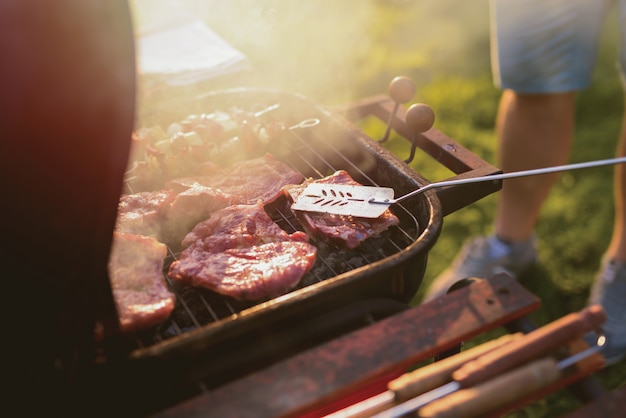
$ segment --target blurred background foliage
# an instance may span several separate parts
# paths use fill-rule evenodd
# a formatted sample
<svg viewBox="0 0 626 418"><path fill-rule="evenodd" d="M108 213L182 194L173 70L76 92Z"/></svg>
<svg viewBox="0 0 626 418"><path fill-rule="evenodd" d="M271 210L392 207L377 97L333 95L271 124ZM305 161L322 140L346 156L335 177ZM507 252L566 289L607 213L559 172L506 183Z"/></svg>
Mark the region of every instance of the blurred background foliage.
<svg viewBox="0 0 626 418"><path fill-rule="evenodd" d="M435 127L462 144L483 159L497 166L494 123L500 92L492 84L489 54L489 0L458 1L452 0L317 0L297 1L275 0L180 0L165 3L159 11L167 13L167 7L186 8L202 19L230 44L248 56L251 71L220 77L192 87L192 91L245 86L275 88L303 94L326 106L342 104L375 94L386 93L390 80L397 75L409 76L416 84L418 92L411 103L422 102L432 106L436 115ZM537 230L540 263L519 280L542 300L542 308L531 316L538 326L585 307L590 285L610 236L613 218L612 169L608 167L564 173L546 203ZM609 18L591 88L577 96L577 128L571 163L613 157L623 109L623 92L615 65L618 28L614 14ZM496 195L491 195L444 218L443 230L429 257L429 265L421 288L413 303L419 303L425 288L452 260L465 239L472 235L490 233ZM581 403L566 391L561 391L510 415L514 417L554 417L575 409ZM451 175L449 171L419 151L411 166L431 181L441 180ZM596 374L606 388L615 388L626 384L626 361ZM177 91L161 87L143 90L144 100L148 102L173 94L190 94L189 90ZM387 146L400 156L408 154L408 142L393 136ZM384 126L365 123L363 129L374 138L382 137Z"/></svg>

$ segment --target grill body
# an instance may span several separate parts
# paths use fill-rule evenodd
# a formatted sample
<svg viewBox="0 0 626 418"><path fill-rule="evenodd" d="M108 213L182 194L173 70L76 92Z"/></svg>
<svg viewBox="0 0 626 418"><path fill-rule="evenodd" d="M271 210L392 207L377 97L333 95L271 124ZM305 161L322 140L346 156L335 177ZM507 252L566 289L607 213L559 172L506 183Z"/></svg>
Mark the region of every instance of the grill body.
<svg viewBox="0 0 626 418"><path fill-rule="evenodd" d="M303 279L298 287L286 295L257 303L242 303L199 289L186 288L170 283L177 296L177 306L170 319L158 326L133 335L114 334L95 343L93 363L84 364L72 377L70 388L59 395L78 400L93 415L93 405L98 405L103 416L125 412L132 416L142 416L176 404L203 391L214 389L292 355L404 310L421 285L429 252L439 236L445 214L496 190L499 184L494 183L487 187L460 190L459 198L449 199L450 191L428 191L393 207L394 212L400 219L400 224L351 252L320 245L318 263ZM389 110L393 104L387 99L365 103L346 110L329 110L300 95L272 90L243 88L207 93L186 101L151 109L139 115L138 126L163 125L183 119L190 114L208 113L233 106L248 110L259 110L278 103L279 108L266 115L293 127L305 119L316 118L321 122L314 127L290 130L284 149L275 150L274 155L308 177L320 178L340 169L348 171L354 179L364 184L392 187L401 195L427 184L428 180L360 130L350 119L368 114L390 121L395 129L461 175L484 174L497 171L437 131L416 135L403 124L403 109L392 115ZM278 224L290 233L300 227L279 201L266 209ZM170 249L167 264L177 258L177 249ZM111 323L116 318L106 317L104 323Z"/></svg>
<svg viewBox="0 0 626 418"><path fill-rule="evenodd" d="M405 308L419 287L426 267L428 253L439 235L443 215L436 193L428 193L392 208L401 221L399 225L365 243L358 249L349 251L319 244L318 261L296 289L281 297L258 303L243 303L199 289L181 288L170 282L180 301L171 319L155 329L123 342L130 350L127 358L138 367L159 363L153 370L166 370L172 381L188 381L201 380L206 388L216 387L271 362L364 325L364 319L368 314L373 319L384 317ZM400 194L417 188L428 182L395 156L373 141L347 119L298 95L270 90L235 89L208 93L183 106L159 109L144 117L144 126L174 122L194 113L206 113L235 106L247 110L262 109L274 104L281 106L266 116L267 120L276 119L291 127L306 119L315 118L321 120L317 126L291 130L284 141L285 149L276 150L273 154L294 167L306 177L320 178L340 169L348 171L356 180L364 184L394 187ZM279 225L290 233L299 228L297 222L279 201L266 209ZM170 259L177 256L173 250Z"/></svg>

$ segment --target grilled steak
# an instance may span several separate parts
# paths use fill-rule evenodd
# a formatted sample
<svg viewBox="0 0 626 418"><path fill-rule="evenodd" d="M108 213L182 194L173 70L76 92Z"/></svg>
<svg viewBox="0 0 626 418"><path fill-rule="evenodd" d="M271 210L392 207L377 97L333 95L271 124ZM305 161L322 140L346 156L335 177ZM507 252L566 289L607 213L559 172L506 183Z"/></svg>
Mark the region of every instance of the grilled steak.
<svg viewBox="0 0 626 418"><path fill-rule="evenodd" d="M295 216L312 239L319 240L350 249L356 248L364 241L371 237L379 234L394 225L399 224L399 220L388 208L380 217L372 219L345 215L340 215L314 212L294 211ZM332 184L361 185L344 170L340 170L327 177L317 180L310 179L299 185L288 185L284 189L291 200L295 201L310 182Z"/></svg>
<svg viewBox="0 0 626 418"><path fill-rule="evenodd" d="M270 153L262 157L237 163L228 168L208 176L186 177L173 179L166 184L163 190L122 195L118 207L118 217L116 230L153 237L173 247L177 247L186 234L198 223L208 218L211 213L234 204L256 204L259 200L266 204L270 203L282 195L282 186L302 181L303 176L289 166L277 160Z"/></svg>
<svg viewBox="0 0 626 418"><path fill-rule="evenodd" d="M218 210L234 204L242 204L253 205L260 201L264 204L269 204L282 195L282 187L293 182L297 183L303 181L303 176L286 164L276 159L271 154L267 154L262 157L244 161L234 164L229 168L210 176L189 177L176 179L169 181L166 187L179 191L167 220L169 233L168 242L177 244L193 226L206 219L212 213Z"/></svg>
<svg viewBox="0 0 626 418"><path fill-rule="evenodd" d="M204 186L197 183L177 194L175 198L171 203L167 216L163 218L164 232L163 237L165 242L174 247L178 246L183 237L199 222L208 218L211 213L226 207L234 203L235 199L229 194L217 188L209 186Z"/></svg>
<svg viewBox="0 0 626 418"><path fill-rule="evenodd" d="M171 264L168 275L172 279L188 285L203 287L239 300L256 301L276 297L285 293L297 285L306 272L310 270L315 262L317 253L316 247L308 243L308 236L300 231L290 234L279 227L264 211L262 201L254 205L234 205L216 212L207 220L196 225L183 241L185 248L179 259Z"/></svg>
<svg viewBox="0 0 626 418"><path fill-rule="evenodd" d="M215 186L228 191L232 195L238 199L238 203L254 205L260 200L265 204L271 203L282 195L282 189L284 185L303 182L303 176L288 165L276 159L270 154L266 154L262 157L250 160L235 165L227 173L227 174L216 180Z"/></svg>
<svg viewBox="0 0 626 418"><path fill-rule="evenodd" d="M261 157L237 163L216 174L208 176L186 177L174 179L167 183L166 187L179 191L192 187L203 186L214 188L231 197L233 204L247 204L254 205L261 199L265 205L270 203L282 195L282 187L288 184L297 184L303 180L303 176L288 165L275 158L268 153Z"/></svg>
<svg viewBox="0 0 626 418"><path fill-rule="evenodd" d="M177 195L171 190L159 190L154 192L142 192L131 194L121 195L118 205L118 212L116 224L116 231L147 236L162 240L162 232L163 220L169 211L170 205L174 200Z"/></svg>
<svg viewBox="0 0 626 418"><path fill-rule="evenodd" d="M165 245L149 237L118 232L114 232L113 242L109 262L109 272L112 290L118 313L121 330L125 332L134 331L157 324L168 318L175 305L175 295L169 291L163 275L164 261L167 250Z"/></svg>

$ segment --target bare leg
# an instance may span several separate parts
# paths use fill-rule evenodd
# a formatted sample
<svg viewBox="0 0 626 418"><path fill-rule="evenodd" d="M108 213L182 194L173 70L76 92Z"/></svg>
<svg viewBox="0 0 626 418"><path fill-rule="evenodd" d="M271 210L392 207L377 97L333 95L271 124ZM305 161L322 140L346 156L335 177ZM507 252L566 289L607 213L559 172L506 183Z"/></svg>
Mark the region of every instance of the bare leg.
<svg viewBox="0 0 626 418"><path fill-rule="evenodd" d="M592 285L588 304L600 304L606 313L607 318L602 328L607 337L607 345L602 352L606 359L607 366L618 362L626 356L626 263L626 232L625 228L626 210L625 204L626 168L622 164L615 166L614 181L615 213L613 235L603 261ZM626 150L626 108L617 148L617 154L625 156ZM594 344L597 336L593 334L586 337L587 343Z"/></svg>
<svg viewBox="0 0 626 418"><path fill-rule="evenodd" d="M446 293L454 283L468 277L480 277L487 278L504 271L516 276L535 261L536 253L534 243L525 241L531 238L543 201L557 178L556 174L504 180L497 207L495 225L496 235L502 240L511 241L512 245L503 245L490 237L477 237L466 242L450 267L440 274L430 286L424 298L426 301ZM509 172L564 164L568 158L573 138L574 126L574 93L521 95L506 89L502 95L498 114L496 133L500 141L499 154L500 166L505 172Z"/></svg>
<svg viewBox="0 0 626 418"><path fill-rule="evenodd" d="M622 164L615 166L614 185L615 213L614 227L612 239L606 253L607 258L616 259L626 262L626 176L626 167ZM622 156L626 156L626 109L625 107L622 123L622 127L617 148L617 155Z"/></svg>
<svg viewBox="0 0 626 418"><path fill-rule="evenodd" d="M574 130L574 93L523 95L506 89L502 96L497 121L497 133L500 140L499 158L501 168L507 172L566 164L571 146ZM495 230L498 237L505 240L515 241L528 239L533 231L543 203L550 189L559 176L555 174L544 175L505 180L499 198L496 215ZM621 241L626 245L626 239Z"/></svg>

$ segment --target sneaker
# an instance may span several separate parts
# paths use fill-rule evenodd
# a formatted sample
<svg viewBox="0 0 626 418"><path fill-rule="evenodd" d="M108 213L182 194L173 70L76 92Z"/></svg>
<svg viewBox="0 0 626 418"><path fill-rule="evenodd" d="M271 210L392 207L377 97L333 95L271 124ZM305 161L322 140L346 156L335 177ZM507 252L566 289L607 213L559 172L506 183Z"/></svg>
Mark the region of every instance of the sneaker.
<svg viewBox="0 0 626 418"><path fill-rule="evenodd" d="M509 245L493 237L477 237L466 242L451 266L435 279L427 291L424 302L446 294L455 283L467 278L474 277L488 279L499 273L507 273L515 278L535 263L536 259L535 237L526 241Z"/></svg>
<svg viewBox="0 0 626 418"><path fill-rule="evenodd" d="M618 362L626 357L626 262L612 260L603 263L600 270L593 283L589 300L589 305L598 304L602 306L606 314L607 318L601 328L606 338L606 345L600 350L605 359L605 365L609 366ZM591 345L595 344L597 337L595 334L586 336L586 341Z"/></svg>

